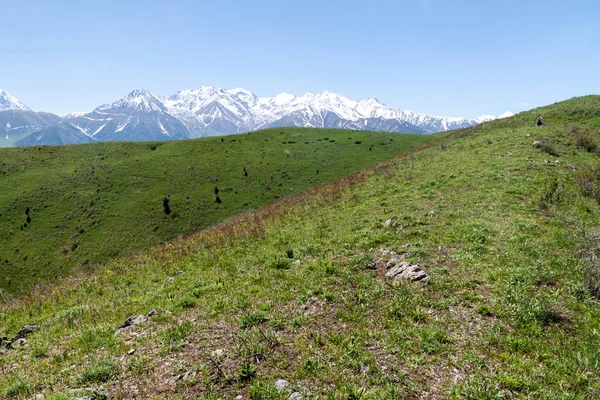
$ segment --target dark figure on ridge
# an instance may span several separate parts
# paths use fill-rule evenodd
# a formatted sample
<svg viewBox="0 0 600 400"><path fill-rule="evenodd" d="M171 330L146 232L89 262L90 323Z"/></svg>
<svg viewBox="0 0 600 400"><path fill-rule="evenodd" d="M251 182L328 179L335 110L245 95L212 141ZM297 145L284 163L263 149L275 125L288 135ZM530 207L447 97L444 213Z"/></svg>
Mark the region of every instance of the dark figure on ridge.
<svg viewBox="0 0 600 400"><path fill-rule="evenodd" d="M542 120L541 114L540 116L539 114L535 122L535 126L543 126L544 124Z"/></svg>

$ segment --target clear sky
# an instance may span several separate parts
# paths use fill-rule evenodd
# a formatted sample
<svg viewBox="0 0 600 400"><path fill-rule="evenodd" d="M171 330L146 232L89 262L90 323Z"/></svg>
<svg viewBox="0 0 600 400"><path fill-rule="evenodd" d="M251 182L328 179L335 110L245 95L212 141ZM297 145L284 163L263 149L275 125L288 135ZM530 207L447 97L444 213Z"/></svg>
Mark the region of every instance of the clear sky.
<svg viewBox="0 0 600 400"><path fill-rule="evenodd" d="M169 95L183 89L211 86L226 88L243 87L262 97L284 92L299 95L327 90L358 100L372 95L389 106L441 116L475 117L484 114L499 114L508 110L516 112L582 95L600 93L600 0L295 0L100 0L0 0L0 87L35 110L63 114L76 111L90 111L98 105L114 101L136 88L145 88L158 95Z"/></svg>

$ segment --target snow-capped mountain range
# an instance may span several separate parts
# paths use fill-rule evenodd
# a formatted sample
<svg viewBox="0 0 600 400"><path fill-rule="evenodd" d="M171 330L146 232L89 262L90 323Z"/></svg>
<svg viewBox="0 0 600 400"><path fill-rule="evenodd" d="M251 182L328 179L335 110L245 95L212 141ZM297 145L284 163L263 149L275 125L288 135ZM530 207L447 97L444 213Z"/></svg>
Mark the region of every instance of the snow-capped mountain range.
<svg viewBox="0 0 600 400"><path fill-rule="evenodd" d="M261 129L288 126L336 128L411 133L431 133L467 127L484 122L513 115L510 111L498 117L487 115L474 119L447 117L439 117L388 107L372 97L358 101L326 91L316 94L309 93L301 96L283 93L273 97L259 98L251 92L240 88L229 90L212 87L202 87L194 90L184 90L167 97L160 97L142 89L135 90L115 102L99 106L91 112L70 114L57 121L48 121L48 125L37 130L30 135L13 142L17 145L59 144L115 140L139 141L150 140L172 140L239 133ZM34 112L6 92L0 90L0 116L7 111Z"/></svg>
<svg viewBox="0 0 600 400"><path fill-rule="evenodd" d="M0 89L0 147L11 146L18 140L25 137L32 132L38 131L47 127L58 123L62 118L53 114L40 112L36 113L7 92Z"/></svg>
<svg viewBox="0 0 600 400"><path fill-rule="evenodd" d="M0 90L0 111L12 110L25 111L33 111L30 109L14 97L9 93L1 89Z"/></svg>

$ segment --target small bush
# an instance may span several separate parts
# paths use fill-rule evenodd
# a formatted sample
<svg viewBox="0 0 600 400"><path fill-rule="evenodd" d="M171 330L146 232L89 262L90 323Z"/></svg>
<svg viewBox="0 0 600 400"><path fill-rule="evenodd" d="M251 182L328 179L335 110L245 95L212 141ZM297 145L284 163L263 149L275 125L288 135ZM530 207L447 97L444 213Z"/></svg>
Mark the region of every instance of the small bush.
<svg viewBox="0 0 600 400"><path fill-rule="evenodd" d="M286 257L287 258L282 258L276 257L270 262L266 265L270 268L279 269L289 269L291 265L291 259Z"/></svg>
<svg viewBox="0 0 600 400"><path fill-rule="evenodd" d="M555 145L555 144L548 142L544 142L540 147L541 150L546 153L555 156L560 156L560 154L558 150Z"/></svg>
<svg viewBox="0 0 600 400"><path fill-rule="evenodd" d="M192 330L192 324L188 321L184 321L184 322L175 326L168 328L163 332L163 336L162 341L164 345L169 347L171 351L172 350L178 350L182 348L184 344L184 340L187 336Z"/></svg>
<svg viewBox="0 0 600 400"><path fill-rule="evenodd" d="M577 147L584 150L588 152L596 152L599 147L599 141L597 137L587 128L579 127L573 127L571 132L575 138Z"/></svg>
<svg viewBox="0 0 600 400"><path fill-rule="evenodd" d="M365 253L355 256L351 259L352 264L357 267L362 268L366 268L371 264L372 264L374 260L373 256L367 253Z"/></svg>
<svg viewBox="0 0 600 400"><path fill-rule="evenodd" d="M197 303L195 296L192 294L188 294L179 300L178 305L180 307L184 309L190 309L196 307Z"/></svg>
<svg viewBox="0 0 600 400"><path fill-rule="evenodd" d="M31 395L29 384L25 381L16 378L9 382L9 384L3 388L1 394L5 397L10 398L14 398L20 395Z"/></svg>
<svg viewBox="0 0 600 400"><path fill-rule="evenodd" d="M595 198L600 204L600 163L594 167L583 167L578 170L575 177L575 181L579 184L581 194L587 197Z"/></svg>
<svg viewBox="0 0 600 400"><path fill-rule="evenodd" d="M35 358L41 358L45 357L48 353L48 348L46 347L37 347L32 350L32 356Z"/></svg>
<svg viewBox="0 0 600 400"><path fill-rule="evenodd" d="M47 397L44 398L47 400L71 400L72 398L69 394L62 392L57 392L49 394Z"/></svg>
<svg viewBox="0 0 600 400"><path fill-rule="evenodd" d="M312 358L308 358L302 363L301 367L301 371L303 376L310 376L321 369L322 369L322 367L319 361Z"/></svg>
<svg viewBox="0 0 600 400"><path fill-rule="evenodd" d="M540 201L539 208L542 213L548 213L549 209L551 205L558 205L560 202L565 191L564 187L560 186L556 180L550 185L550 186L546 192L542 195Z"/></svg>
<svg viewBox="0 0 600 400"><path fill-rule="evenodd" d="M485 305L479 305L481 306L477 306L476 309L477 313L483 316L493 316L493 314L489 306Z"/></svg>
<svg viewBox="0 0 600 400"><path fill-rule="evenodd" d="M114 361L105 359L98 362L85 369L79 377L78 382L82 385L93 383L103 383L115 379L119 376L120 370L119 364Z"/></svg>
<svg viewBox="0 0 600 400"><path fill-rule="evenodd" d="M259 312L250 313L243 316L240 321L240 329L248 329L252 327L260 324L269 320L264 313L259 311Z"/></svg>
<svg viewBox="0 0 600 400"><path fill-rule="evenodd" d="M57 320L65 322L69 326L74 326L76 322L81 320L88 309L88 305L79 305L63 310L56 313L55 318Z"/></svg>
<svg viewBox="0 0 600 400"><path fill-rule="evenodd" d="M279 398L279 394L275 386L261 382L255 382L248 390L248 395L250 399L255 400L262 400L275 399Z"/></svg>
<svg viewBox="0 0 600 400"><path fill-rule="evenodd" d="M163 200L163 212L167 215L168 215L172 212L171 211L169 204L169 200L166 196Z"/></svg>
<svg viewBox="0 0 600 400"><path fill-rule="evenodd" d="M584 272L584 287L588 290L591 295L597 299L600 299L600 267L597 263L593 263L588 266Z"/></svg>
<svg viewBox="0 0 600 400"><path fill-rule="evenodd" d="M567 310L564 305L556 303L549 303L544 306L540 311L538 316L538 320L544 325L566 323L570 322L570 317Z"/></svg>
<svg viewBox="0 0 600 400"><path fill-rule="evenodd" d="M102 325L86 327L83 331L76 335L72 341L73 346L86 351L90 351L104 347L108 347L116 345L119 341L118 339L114 337L114 329L111 325Z"/></svg>
<svg viewBox="0 0 600 400"><path fill-rule="evenodd" d="M600 266L594 251L590 251L587 257L587 265L584 271L584 286L594 298L600 299Z"/></svg>
<svg viewBox="0 0 600 400"><path fill-rule="evenodd" d="M240 380L245 381L250 380L256 376L256 367L251 363L247 361L243 361L240 365L238 369L238 373Z"/></svg>

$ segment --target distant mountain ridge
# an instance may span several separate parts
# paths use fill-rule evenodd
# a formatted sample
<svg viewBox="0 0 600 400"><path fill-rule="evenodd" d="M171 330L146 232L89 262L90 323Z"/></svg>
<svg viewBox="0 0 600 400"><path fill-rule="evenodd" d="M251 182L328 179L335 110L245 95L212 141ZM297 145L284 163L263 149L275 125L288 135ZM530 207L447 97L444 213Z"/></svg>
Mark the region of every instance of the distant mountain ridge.
<svg viewBox="0 0 600 400"><path fill-rule="evenodd" d="M0 147L13 146L15 142L34 132L59 123L62 119L58 116L53 114L42 112L36 113L9 93L0 89Z"/></svg>
<svg viewBox="0 0 600 400"><path fill-rule="evenodd" d="M102 105L90 112L69 114L60 119L41 118L45 122L28 125L30 134L13 141L13 145L67 144L100 141L149 141L176 140L209 136L225 135L285 126L331 128L426 134L467 127L495 119L514 115L508 111L499 117L487 115L474 119L450 117L439 117L388 107L373 97L357 101L326 91L315 94L310 93L300 96L284 93L271 97L260 98L248 90L237 88L229 90L208 86L190 90L183 90L171 96L161 97L143 89L137 89L114 102ZM6 92L0 90L0 125L4 111L27 112L40 116Z"/></svg>

